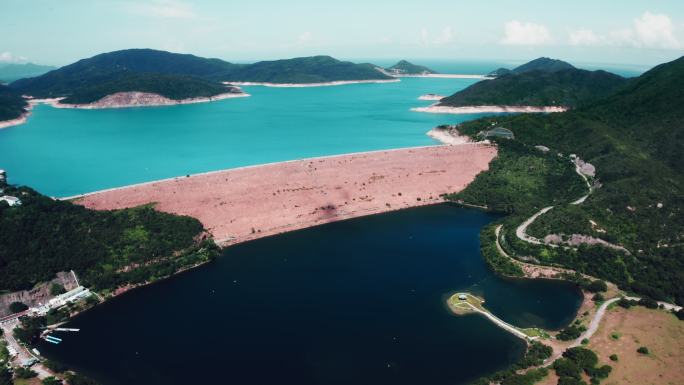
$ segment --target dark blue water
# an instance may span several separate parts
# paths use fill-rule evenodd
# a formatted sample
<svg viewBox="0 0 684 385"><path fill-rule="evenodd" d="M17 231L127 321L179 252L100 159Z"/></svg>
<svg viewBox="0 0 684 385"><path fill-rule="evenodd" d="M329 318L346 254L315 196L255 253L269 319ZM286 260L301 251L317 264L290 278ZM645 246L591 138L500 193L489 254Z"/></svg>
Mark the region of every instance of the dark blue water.
<svg viewBox="0 0 684 385"><path fill-rule="evenodd" d="M560 327L572 319L580 303L579 291L571 285L557 282L531 281L507 281L495 277L485 266L479 253L478 234L482 226L494 219L493 215L446 205L413 209L341 222L267 238L231 247L214 263L151 286L129 293L76 318L68 326L83 329L80 333L62 334L63 344L41 346L40 351L108 384L377 384L459 384L510 365L524 352L524 343L477 314L461 317L451 315L444 302L453 291L474 289L484 295L488 306L500 317L521 326Z"/></svg>

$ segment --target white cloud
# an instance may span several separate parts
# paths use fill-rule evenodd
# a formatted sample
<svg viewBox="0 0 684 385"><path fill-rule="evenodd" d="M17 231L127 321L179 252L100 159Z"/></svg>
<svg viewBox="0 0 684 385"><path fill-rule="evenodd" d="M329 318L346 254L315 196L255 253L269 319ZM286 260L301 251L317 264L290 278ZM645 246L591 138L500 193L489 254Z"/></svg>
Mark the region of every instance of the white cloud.
<svg viewBox="0 0 684 385"><path fill-rule="evenodd" d="M0 53L0 62L9 63L22 63L27 61L27 58L23 56L20 56L12 54L11 52L6 51Z"/></svg>
<svg viewBox="0 0 684 385"><path fill-rule="evenodd" d="M511 21L506 23L504 27L504 36L499 43L509 45L541 45L549 43L553 40L547 27L543 25L528 22L524 23L516 20Z"/></svg>
<svg viewBox="0 0 684 385"><path fill-rule="evenodd" d="M582 28L577 30L570 31L569 38L569 43L572 45L586 45L590 46L597 45L601 44L603 39L591 30Z"/></svg>
<svg viewBox="0 0 684 385"><path fill-rule="evenodd" d="M629 46L639 48L676 49L682 48L683 44L677 38L675 34L675 28L670 17L664 14L655 14L646 12L639 17L634 19L631 27L616 29L608 32L605 36L599 35L588 29L582 29L570 31L568 41L572 45L600 45Z"/></svg>
<svg viewBox="0 0 684 385"><path fill-rule="evenodd" d="M129 7L130 11L136 14L150 17L170 19L188 19L195 18L196 15L191 5L177 0L151 0L153 1L129 3Z"/></svg>
<svg viewBox="0 0 684 385"><path fill-rule="evenodd" d="M298 37L297 44L302 45L307 43L311 41L313 37L313 34L309 31L305 31Z"/></svg>
<svg viewBox="0 0 684 385"><path fill-rule="evenodd" d="M420 40L423 45L445 45L451 43L454 39L454 35L452 27L448 26L442 29L440 33L433 38L430 33L426 28L422 28L421 31Z"/></svg>
<svg viewBox="0 0 684 385"><path fill-rule="evenodd" d="M671 49L676 49L682 46L675 36L673 24L669 16L662 14L653 14L649 12L645 12L641 17L634 20L634 27L638 44L648 47Z"/></svg>

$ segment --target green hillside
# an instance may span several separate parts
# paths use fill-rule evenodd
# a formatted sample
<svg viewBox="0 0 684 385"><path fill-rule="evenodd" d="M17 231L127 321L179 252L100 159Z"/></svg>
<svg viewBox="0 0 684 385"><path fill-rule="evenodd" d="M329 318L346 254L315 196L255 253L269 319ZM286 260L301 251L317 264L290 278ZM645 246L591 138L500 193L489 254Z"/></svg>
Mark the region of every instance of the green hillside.
<svg viewBox="0 0 684 385"><path fill-rule="evenodd" d="M433 74L437 73L437 72L427 67L411 63L405 60L402 60L390 67L385 69L388 72L394 75L414 75Z"/></svg>
<svg viewBox="0 0 684 385"><path fill-rule="evenodd" d="M315 83L337 81L370 80L382 80L391 79L391 77L383 74L372 64L357 64L345 61L340 61L329 56L316 56L272 61L263 61L237 68L223 76L222 80L226 81L241 82L295 83Z"/></svg>
<svg viewBox="0 0 684 385"><path fill-rule="evenodd" d="M64 103L77 104L94 102L110 94L133 91L155 93L176 100L198 97L208 97L229 92L240 92L238 88L226 86L220 83L189 76L152 73L132 73L128 71L112 74L110 78L88 85L77 88L61 101Z"/></svg>
<svg viewBox="0 0 684 385"><path fill-rule="evenodd" d="M17 118L26 111L27 103L18 92L4 85L0 84L0 121L10 120Z"/></svg>
<svg viewBox="0 0 684 385"><path fill-rule="evenodd" d="M312 83L345 80L363 80L390 79L390 77L381 73L372 64L358 64L340 61L328 56L320 56L272 61L264 61L251 64L234 64L218 59L209 59L186 54L179 54L148 49L131 49L101 54L71 64L37 77L17 80L9 85L21 93L41 98L52 97L67 97L66 103L82 103L91 102L111 93L127 91L140 91L153 92L174 99L215 95L226 91L220 83L226 81L289 83Z"/></svg>
<svg viewBox="0 0 684 385"><path fill-rule="evenodd" d="M625 85L612 95L566 113L543 115L521 115L483 119L462 124L459 130L474 137L479 131L495 124L513 130L516 141L500 141L500 156L492 165L491 171L480 176L465 190L451 198L487 205L510 214L504 221L506 245L512 254L522 257L531 257L543 263L566 266L616 282L624 288L659 299L684 303L684 175L680 163L684 140L684 57L657 67L637 78L626 81ZM548 234L586 234L626 247L630 254L600 246L582 246L577 250L530 245L517 239L513 229L541 207L555 205L554 209L540 217L528 230L529 235L541 238ZM576 154L597 168L595 183L599 186L583 204L569 205L563 192L582 181L578 178L561 178L562 172L536 167L555 159L566 159L567 168L572 170L567 154ZM551 148L547 154L535 149L536 144ZM578 198L582 193L572 193Z"/></svg>
<svg viewBox="0 0 684 385"><path fill-rule="evenodd" d="M494 105L555 106L574 107L611 94L626 83L626 79L614 74L603 71L589 71L577 69L567 69L558 71L550 72L538 70L528 71L518 74L506 74L491 80L484 80L474 84L467 88L441 100L439 105L456 107L461 106Z"/></svg>
<svg viewBox="0 0 684 385"><path fill-rule="evenodd" d="M0 291L28 289L40 282L52 279L57 272L73 270L78 273L85 285L100 289L110 289L130 283L138 283L163 277L183 268L213 258L218 252L212 241L201 241L203 227L197 219L158 212L149 206L113 211L95 211L64 201L56 201L25 187L2 186L7 194L21 197L21 206L10 207L4 201L0 203ZM138 266L127 271L121 269L127 266Z"/></svg>
<svg viewBox="0 0 684 385"><path fill-rule="evenodd" d="M517 67L510 71L514 74L519 74L527 72L535 71L552 72L556 72L565 70L576 69L573 65L561 60L544 57L540 57Z"/></svg>

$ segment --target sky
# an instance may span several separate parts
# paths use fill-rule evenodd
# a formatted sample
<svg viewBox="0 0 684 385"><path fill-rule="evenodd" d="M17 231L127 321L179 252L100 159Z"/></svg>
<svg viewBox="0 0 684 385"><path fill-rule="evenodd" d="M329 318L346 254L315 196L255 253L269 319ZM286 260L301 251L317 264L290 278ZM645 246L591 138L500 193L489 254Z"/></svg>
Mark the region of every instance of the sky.
<svg viewBox="0 0 684 385"><path fill-rule="evenodd" d="M0 62L32 62L40 64L64 65L99 53L128 48L152 48L241 62L326 54L345 59L414 59L526 61L542 55L580 63L610 63L647 67L684 56L684 0L575 0L571 1L511 0L486 1L438 0L252 0L246 1L220 0L0 0Z"/></svg>

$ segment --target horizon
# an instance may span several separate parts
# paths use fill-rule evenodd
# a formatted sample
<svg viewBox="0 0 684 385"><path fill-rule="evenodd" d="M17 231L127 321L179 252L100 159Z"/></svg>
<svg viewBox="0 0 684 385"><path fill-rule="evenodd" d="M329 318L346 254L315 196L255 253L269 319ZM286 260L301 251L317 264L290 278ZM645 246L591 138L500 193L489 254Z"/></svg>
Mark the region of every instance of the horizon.
<svg viewBox="0 0 684 385"><path fill-rule="evenodd" d="M587 0L568 5L545 6L540 0L529 0L512 8L509 1L499 0L496 5L429 0L420 5L402 1L391 2L391 9L382 4L365 4L358 0L353 0L344 5L303 0L284 5L268 0L247 4L233 5L212 1L149 0L139 2L121 1L114 2L77 0L57 5L43 0L26 1L11 0L3 2L0 14L0 32L6 37L0 45L0 63L31 63L61 66L102 53L131 48L148 48L215 58L237 63L319 55L327 55L346 60L427 60L461 62L473 61L522 63L543 56L561 59L576 64L594 63L636 67L642 70L680 57L684 52L684 6L676 1L668 0L646 6L637 1L623 2L617 9L610 4L593 4ZM70 34L79 37L78 44L72 44L64 37Z"/></svg>

